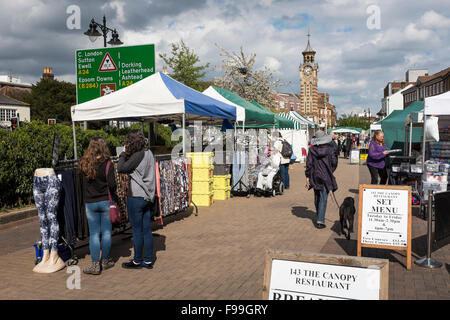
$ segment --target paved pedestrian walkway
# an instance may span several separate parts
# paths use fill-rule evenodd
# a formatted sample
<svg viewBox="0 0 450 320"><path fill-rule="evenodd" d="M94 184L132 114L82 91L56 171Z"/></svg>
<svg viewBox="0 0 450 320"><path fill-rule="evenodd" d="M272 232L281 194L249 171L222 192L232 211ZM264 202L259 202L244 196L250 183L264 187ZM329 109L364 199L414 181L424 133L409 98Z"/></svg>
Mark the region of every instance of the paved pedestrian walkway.
<svg viewBox="0 0 450 320"><path fill-rule="evenodd" d="M121 263L128 261L132 255L132 240L125 235L116 236L113 240L111 256L117 261L117 265L98 276L81 275L81 290L67 290L66 282L69 276L65 269L53 274L37 274L32 272L34 257L33 240L39 233L36 218L27 223L0 230L0 244L4 249L0 253L0 299L200 299L261 299L263 279L265 249L273 249L356 255L355 240L348 241L337 234L338 208L329 198L326 220L327 228L319 230L314 227L315 213L313 202L313 191L305 190L304 164L297 164L291 167L291 188L284 195L273 198L235 198L225 201L218 201L208 208L199 208L199 215L195 216L192 211L172 217L170 223L154 231L156 261L153 269L129 270L121 268ZM413 271L406 271L404 266L406 259L399 254L364 250L363 255L390 258L390 299L425 299L436 298L449 299L450 280L448 265L438 270L423 270L413 265ZM339 202L349 195L356 197L359 181L365 179L363 166L351 165L341 158L336 174L339 186L336 196ZM425 221L414 217L413 234L413 253L418 257L423 257ZM77 250L80 260L78 265L82 268L91 262L88 247ZM447 245L434 252L433 256L443 262L448 261L450 249Z"/></svg>

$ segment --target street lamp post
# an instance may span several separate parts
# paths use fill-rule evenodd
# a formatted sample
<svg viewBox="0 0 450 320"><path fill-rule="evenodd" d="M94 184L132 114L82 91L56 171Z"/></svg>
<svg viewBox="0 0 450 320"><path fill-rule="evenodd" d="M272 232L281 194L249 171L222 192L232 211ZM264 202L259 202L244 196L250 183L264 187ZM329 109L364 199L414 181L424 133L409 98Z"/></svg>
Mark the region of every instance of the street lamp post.
<svg viewBox="0 0 450 320"><path fill-rule="evenodd" d="M103 16L103 24L100 24L96 22L92 17L92 19L90 23L89 28L84 34L87 35L92 42L96 41L97 37L103 36L104 40L104 47L107 47L107 43L111 45L119 45L123 44L123 42L119 40L119 36L116 30L117 29L112 29L106 26L106 18L107 17ZM107 42L107 36L108 32L111 32L111 40ZM101 33L97 30L97 26L103 32Z"/></svg>
<svg viewBox="0 0 450 320"><path fill-rule="evenodd" d="M84 34L84 35L88 36L91 42L95 42L99 36L103 36L104 42L104 47L107 48L107 43L111 45L121 45L124 43L119 40L119 35L116 29L112 29L106 26L106 18L104 14L103 19L103 24L98 23L92 18L90 23L89 28ZM111 40L107 42L107 36L108 32L111 32ZM84 129L87 130L87 123L85 120L84 125ZM97 26L101 30L101 34L97 29Z"/></svg>

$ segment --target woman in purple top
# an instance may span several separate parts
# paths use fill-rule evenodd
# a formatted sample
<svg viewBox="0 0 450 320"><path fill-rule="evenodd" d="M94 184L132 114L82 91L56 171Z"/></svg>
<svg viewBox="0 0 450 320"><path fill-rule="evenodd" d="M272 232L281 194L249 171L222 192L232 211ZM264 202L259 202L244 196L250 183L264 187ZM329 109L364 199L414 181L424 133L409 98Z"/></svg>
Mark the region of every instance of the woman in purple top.
<svg viewBox="0 0 450 320"><path fill-rule="evenodd" d="M387 181L388 176L386 168L385 159L388 153L384 140L384 134L382 130L377 130L374 135L371 142L370 142L368 155L367 160L367 165L369 169L371 176L371 184L378 184L378 174L380 177L380 185L385 185Z"/></svg>

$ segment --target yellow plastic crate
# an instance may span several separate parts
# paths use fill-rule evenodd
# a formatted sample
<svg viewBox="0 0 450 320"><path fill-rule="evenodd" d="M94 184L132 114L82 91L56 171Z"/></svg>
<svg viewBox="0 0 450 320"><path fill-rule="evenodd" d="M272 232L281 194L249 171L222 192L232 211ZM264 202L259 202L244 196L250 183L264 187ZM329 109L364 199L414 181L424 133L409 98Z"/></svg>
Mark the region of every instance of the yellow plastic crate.
<svg viewBox="0 0 450 320"><path fill-rule="evenodd" d="M207 181L193 181L192 184L192 194L210 194L213 190L213 179L211 179Z"/></svg>
<svg viewBox="0 0 450 320"><path fill-rule="evenodd" d="M212 165L207 165L209 166L193 167L192 170L192 180L193 182L198 181L209 181L212 177L213 179L213 170L214 166Z"/></svg>
<svg viewBox="0 0 450 320"><path fill-rule="evenodd" d="M192 203L193 201L194 202L196 206L203 207L207 207L211 206L214 202L213 195L212 191L210 194L199 195L193 194L192 197ZM191 202L191 206L193 206L193 205Z"/></svg>
<svg viewBox="0 0 450 320"><path fill-rule="evenodd" d="M214 175L213 178L214 176L213 188L216 189L221 190L225 189L230 186L230 183L231 175Z"/></svg>
<svg viewBox="0 0 450 320"><path fill-rule="evenodd" d="M190 158L191 162L193 168L197 167L201 167L211 165L213 165L214 157L213 153L211 152L207 153L201 152L194 152L190 153L187 153L185 157Z"/></svg>
<svg viewBox="0 0 450 320"><path fill-rule="evenodd" d="M230 198L230 195L231 187L228 187L228 188L221 190L214 190L213 200L226 200Z"/></svg>

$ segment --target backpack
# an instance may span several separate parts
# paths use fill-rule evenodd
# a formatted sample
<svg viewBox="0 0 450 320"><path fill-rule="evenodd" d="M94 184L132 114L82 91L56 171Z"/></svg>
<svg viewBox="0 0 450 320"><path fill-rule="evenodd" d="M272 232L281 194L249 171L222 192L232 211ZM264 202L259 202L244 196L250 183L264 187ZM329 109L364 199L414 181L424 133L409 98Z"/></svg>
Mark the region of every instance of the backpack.
<svg viewBox="0 0 450 320"><path fill-rule="evenodd" d="M291 145L285 140L283 140L282 143L282 147L281 154L283 157L284 158L288 158L290 159L293 153L293 151Z"/></svg>

